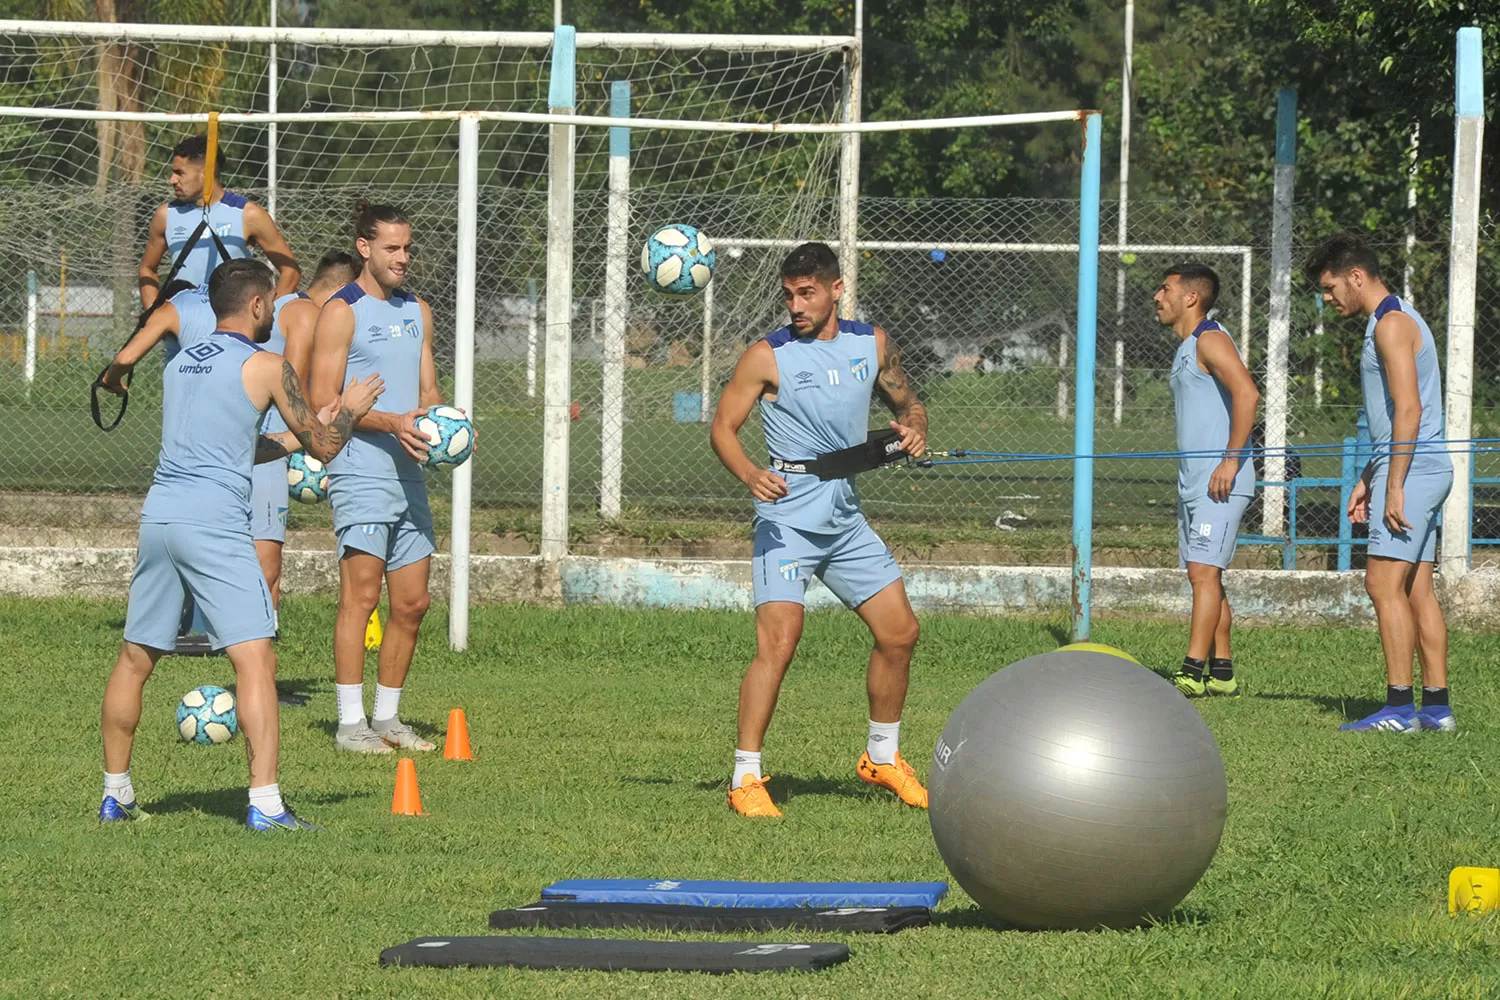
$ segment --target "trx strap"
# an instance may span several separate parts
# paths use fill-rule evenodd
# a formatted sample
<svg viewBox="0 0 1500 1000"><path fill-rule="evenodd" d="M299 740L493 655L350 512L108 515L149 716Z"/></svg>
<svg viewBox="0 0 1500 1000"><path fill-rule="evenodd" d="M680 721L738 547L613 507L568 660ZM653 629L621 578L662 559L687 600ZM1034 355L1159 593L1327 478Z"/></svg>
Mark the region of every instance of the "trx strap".
<svg viewBox="0 0 1500 1000"><path fill-rule="evenodd" d="M205 232L211 237L219 254L221 262L233 259L219 236L210 223L209 214L211 206L218 138L218 112L212 112L209 117L204 177L204 208L203 217L188 239L171 268L166 282L157 298L140 315L126 344L141 330L158 307L181 291L196 287L195 283L184 280L176 287L177 277L187 258ZM102 431L109 432L116 428L124 418L128 405L128 394L133 378L133 371L126 373L123 382L126 392L120 398L120 409L112 422L107 425L103 421L99 394L104 385L104 377L113 361L96 376L90 388L90 407L93 420Z"/></svg>
<svg viewBox="0 0 1500 1000"><path fill-rule="evenodd" d="M901 435L896 430L870 430L865 443L819 455L815 458L791 460L773 457L770 463L774 471L816 475L821 480L843 479L908 458L901 445Z"/></svg>

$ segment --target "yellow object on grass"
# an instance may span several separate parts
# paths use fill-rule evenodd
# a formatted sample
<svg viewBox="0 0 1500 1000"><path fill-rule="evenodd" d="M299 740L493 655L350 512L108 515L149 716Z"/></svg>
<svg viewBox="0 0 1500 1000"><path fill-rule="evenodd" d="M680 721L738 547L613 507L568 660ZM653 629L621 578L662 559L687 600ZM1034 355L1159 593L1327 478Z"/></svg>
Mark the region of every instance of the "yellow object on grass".
<svg viewBox="0 0 1500 1000"><path fill-rule="evenodd" d="M1465 913L1480 914L1500 909L1500 868L1455 867L1450 874L1448 904L1450 914Z"/></svg>

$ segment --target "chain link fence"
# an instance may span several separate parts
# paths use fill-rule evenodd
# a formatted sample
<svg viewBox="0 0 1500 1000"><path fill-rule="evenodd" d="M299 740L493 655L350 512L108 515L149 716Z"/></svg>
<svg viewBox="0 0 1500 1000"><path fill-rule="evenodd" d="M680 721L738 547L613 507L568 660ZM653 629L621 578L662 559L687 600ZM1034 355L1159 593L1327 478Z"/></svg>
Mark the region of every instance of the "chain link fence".
<svg viewBox="0 0 1500 1000"><path fill-rule="evenodd" d="M744 347L784 323L776 277L782 247L738 247L740 241L834 237L837 214L831 197L808 197L788 216L785 199L749 194L683 198L649 188L633 196L624 363L624 422L616 439L602 417L606 190L596 185L578 191L573 316L571 487L573 541L579 550L619 536L678 551L731 551L748 537L750 500L709 450L705 418ZM930 410L934 448L1066 456L1072 449L1077 202L863 199L860 209L859 317L887 329ZM138 244L121 255L110 238L123 214L139 234L156 202L155 192L121 188L102 204L88 191L45 203L0 198L0 241L46 249L26 256L38 278L35 355L27 378L25 271L0 277L0 409L12 430L0 461L0 489L14 494L143 493L150 481L159 437L159 362L147 362L135 384L130 415L115 434L101 435L86 415L86 388L124 334ZM1157 322L1151 297L1166 267L1191 256L1221 273L1220 318L1249 350L1250 367L1265 390L1270 214L1260 208L1133 204L1128 249L1101 255L1096 440L1099 453L1171 451L1175 444L1168 379L1176 338ZM486 186L480 193L480 271L476 334L476 414L484 444L475 462L475 531L533 545L539 528L545 330L545 194ZM861 477L860 494L881 531L906 550L934 558L1031 564L1066 563L1072 488L1071 462L1052 460L887 469ZM1355 435L1362 323L1323 310L1299 271L1293 281L1288 440L1301 476L1339 476L1339 455L1310 447ZM1175 563L1175 463L1169 458L1104 459L1096 464L1096 536L1101 561L1157 566ZM385 188L416 220L417 257L411 284L433 304L440 371L451 372L456 198L449 187ZM651 292L636 272L634 254L647 231L669 221L691 221L724 243L712 296L668 300ZM1446 226L1376 236L1391 286L1408 292L1446 349ZM1494 252L1500 226L1485 222L1476 337L1475 437L1500 436L1500 270ZM347 242L347 206L359 189L284 186L279 193L281 224L305 263ZM1483 453L1476 460L1476 539L1500 537L1500 482L1500 462ZM1337 534L1337 489L1299 494L1299 532L1305 536ZM600 517L601 471L612 451L622 468L620 515ZM1298 263L1331 225L1300 205L1293 257ZM41 226L67 218L72 231L97 233L60 254ZM752 457L765 453L757 418L741 434ZM438 475L432 485L441 510L447 477ZM1116 306L1117 270L1124 273L1122 308ZM1012 244L1048 244L1057 249L1008 249ZM877 403L871 425L887 419Z"/></svg>

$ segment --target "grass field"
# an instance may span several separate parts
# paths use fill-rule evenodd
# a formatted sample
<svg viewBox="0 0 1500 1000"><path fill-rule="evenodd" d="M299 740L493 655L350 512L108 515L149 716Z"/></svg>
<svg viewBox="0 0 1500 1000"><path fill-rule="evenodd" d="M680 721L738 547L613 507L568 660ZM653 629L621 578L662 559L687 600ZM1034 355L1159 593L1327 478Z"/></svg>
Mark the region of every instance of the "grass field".
<svg viewBox="0 0 1500 1000"><path fill-rule="evenodd" d="M245 831L242 749L179 744L170 713L188 687L230 681L226 661L166 659L149 687L133 775L151 823L100 829L93 820L99 789L97 699L119 637L122 604L3 599L0 616L10 653L0 677L0 842L0 996L11 997L585 997L1267 997L1494 997L1500 989L1500 920L1448 917L1445 878L1455 864L1499 864L1495 635L1457 632L1452 641L1460 734L1365 738L1336 732L1340 721L1369 710L1380 685L1377 636L1367 631L1280 628L1244 629L1236 650L1248 697L1200 707L1222 748L1231 789L1228 825L1215 863L1169 923L1130 932L1024 933L994 928L956 887L932 927L883 938L849 938L853 961L818 975L732 977L378 968L379 950L420 935L485 934L488 911L532 902L543 885L562 877L706 877L803 880L946 878L924 816L870 791L852 773L864 735L862 627L849 614L814 615L783 695L766 759L786 820L749 824L723 807L738 678L753 641L748 614L477 608L469 655L446 652L439 607L421 647L402 714L434 735L452 706L467 709L477 761L419 760L425 818L390 816L394 761L334 756L328 636L334 608L326 600L291 600L283 612L282 686L311 696L308 706L283 709L283 786L292 804L327 830L293 839L258 837ZM993 668L1059 644L1060 622L932 617L925 619L902 742L922 774L949 710ZM1184 632L1175 624L1103 622L1095 633L1163 669L1180 656Z"/></svg>

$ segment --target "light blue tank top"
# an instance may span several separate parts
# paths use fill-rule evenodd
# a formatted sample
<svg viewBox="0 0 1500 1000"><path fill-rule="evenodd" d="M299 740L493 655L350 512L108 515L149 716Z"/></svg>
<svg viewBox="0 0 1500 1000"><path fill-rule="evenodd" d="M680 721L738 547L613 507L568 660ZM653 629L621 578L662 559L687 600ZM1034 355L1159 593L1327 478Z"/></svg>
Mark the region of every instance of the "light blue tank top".
<svg viewBox="0 0 1500 1000"><path fill-rule="evenodd" d="M242 365L261 348L239 334L217 331L200 343L184 348L163 373L162 442L154 478L141 512L143 523L195 524L249 531L251 477L254 461L254 448L262 412L248 399L242 379Z"/></svg>
<svg viewBox="0 0 1500 1000"><path fill-rule="evenodd" d="M209 208L210 223L232 259L238 259L252 256L244 232L243 217L247 199L226 189L222 198ZM175 263L187 241L202 220L203 206L187 202L172 201L167 204L166 234L169 258L166 262L168 267ZM197 239L177 277L205 287L209 277L222 260L213 238L206 231Z"/></svg>
<svg viewBox="0 0 1500 1000"><path fill-rule="evenodd" d="M273 304L273 323L269 339L260 347L269 352L285 355L286 338L280 322L282 311L287 304L300 298L309 298L301 292L278 297ZM274 402L266 412L260 433L267 434L283 432L289 430Z"/></svg>
<svg viewBox="0 0 1500 1000"><path fill-rule="evenodd" d="M772 458L799 460L864 443L868 433L871 396L879 370L874 327L864 323L840 319L838 336L828 340L797 336L786 326L764 338L772 347L777 367L778 389L774 400L761 399L761 413L767 446ZM788 486L788 495L772 503L755 501L756 516L807 532L840 533L857 523L862 517L853 478L823 481L810 474L781 473Z"/></svg>
<svg viewBox="0 0 1500 1000"><path fill-rule="evenodd" d="M417 297L398 288L388 301L367 294L356 281L348 283L332 297L348 303L354 314L354 329L345 375L345 382L378 373L386 386L378 404L382 412L405 413L418 408L424 331L421 307ZM328 467L330 476L424 481L422 469L391 434L356 431L346 446Z"/></svg>
<svg viewBox="0 0 1500 1000"><path fill-rule="evenodd" d="M206 288L202 286L180 292L172 297L169 301L179 315L179 334L165 336L162 343L165 361L168 366L180 350L206 341L214 332L217 326L217 319L209 303Z"/></svg>
<svg viewBox="0 0 1500 1000"><path fill-rule="evenodd" d="M1204 319L1180 345L1174 357L1170 378L1176 418L1177 450L1186 454L1179 458L1178 490L1180 499L1186 501L1206 497L1211 476L1220 463L1229 444L1232 419L1232 396L1228 389L1215 377L1202 370L1198 360L1199 336L1210 329L1229 333L1216 320ZM1247 455L1242 461L1231 490L1234 496L1253 496L1255 484L1254 464Z"/></svg>
<svg viewBox="0 0 1500 1000"><path fill-rule="evenodd" d="M1440 368L1434 339L1426 322L1411 305L1395 295L1388 295L1369 318L1361 356L1361 383L1373 448L1372 464L1376 475L1383 474L1388 467L1390 455L1389 445L1393 439L1394 402L1390 394L1385 368L1375 345L1375 328L1381 318L1393 311L1405 313L1415 321L1421 334L1421 343L1415 362L1421 412L1415 450L1407 476L1452 474L1452 462L1444 444L1424 446L1420 442L1439 442L1443 441L1445 424Z"/></svg>

